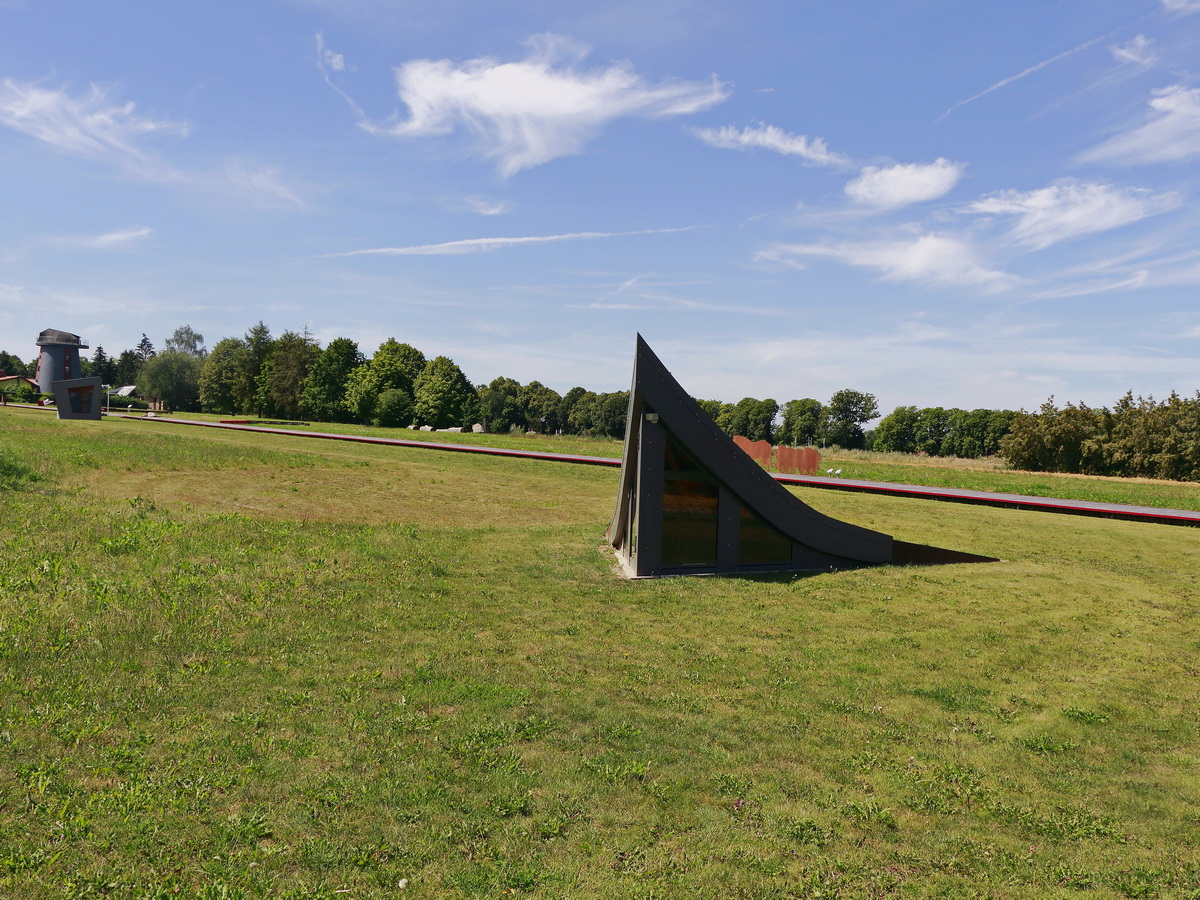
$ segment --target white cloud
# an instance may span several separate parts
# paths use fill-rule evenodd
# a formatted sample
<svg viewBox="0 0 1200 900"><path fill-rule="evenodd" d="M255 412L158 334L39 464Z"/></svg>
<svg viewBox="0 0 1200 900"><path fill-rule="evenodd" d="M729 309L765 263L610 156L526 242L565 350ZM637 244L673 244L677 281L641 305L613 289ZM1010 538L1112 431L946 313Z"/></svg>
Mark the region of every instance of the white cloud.
<svg viewBox="0 0 1200 900"><path fill-rule="evenodd" d="M408 120L386 127L363 125L372 131L411 137L445 135L463 125L482 138L485 156L497 159L501 173L507 176L562 156L578 154L589 139L607 123L623 116L664 117L691 114L714 105L729 96L728 88L714 78L709 82L673 81L651 86L624 64L580 72L571 64L582 59L586 51L561 36L545 35L530 40L531 53L522 61L503 63L491 58L472 59L460 65L448 60L413 60L396 69L398 93L410 110Z"/></svg>
<svg viewBox="0 0 1200 900"><path fill-rule="evenodd" d="M344 71L346 67L344 55L325 49L322 57L324 65L329 69L338 72Z"/></svg>
<svg viewBox="0 0 1200 900"><path fill-rule="evenodd" d="M1200 90L1174 85L1156 92L1149 104L1150 109L1145 124L1115 136L1079 156L1082 161L1111 161L1128 164L1181 161L1200 155Z"/></svg>
<svg viewBox="0 0 1200 900"><path fill-rule="evenodd" d="M978 261L974 248L961 238L938 234L928 234L913 238L873 241L793 245L781 244L760 252L755 259L793 265L797 256L827 257L849 265L878 269L885 280L921 282L966 287L978 287L991 291L1004 289L1013 285L1017 279L1006 273L985 267Z"/></svg>
<svg viewBox="0 0 1200 900"><path fill-rule="evenodd" d="M1068 298L1109 292L1133 290L1146 286L1150 279L1149 270L1141 269L1126 277L1119 278L1101 279L1040 292L1034 295L1040 299L1049 299Z"/></svg>
<svg viewBox="0 0 1200 900"><path fill-rule="evenodd" d="M71 243L94 249L109 249L122 246L151 234L152 230L147 227L124 229L99 235L63 239L63 243Z"/></svg>
<svg viewBox="0 0 1200 900"><path fill-rule="evenodd" d="M939 158L930 164L901 164L885 168L873 166L863 167L860 176L847 183L845 187L846 194L859 203L882 208L896 208L942 197L952 189L961 177L965 169L965 164L952 162L944 158Z"/></svg>
<svg viewBox="0 0 1200 900"><path fill-rule="evenodd" d="M693 129L692 134L711 146L726 149L738 149L763 148L785 155L798 157L808 164L815 165L842 166L850 162L844 155L831 151L823 139L787 133L778 127L759 123L758 127L752 128L748 127L740 131L733 127Z"/></svg>
<svg viewBox="0 0 1200 900"><path fill-rule="evenodd" d="M969 210L977 213L1015 215L1020 218L1009 234L1013 239L1034 249L1041 249L1064 240L1116 228L1177 207L1182 199L1173 193L1155 195L1144 189L1132 188L1118 188L1105 184L1064 180L1048 187L1026 192L1010 190L997 192L986 196L968 206Z"/></svg>
<svg viewBox="0 0 1200 900"><path fill-rule="evenodd" d="M503 237L468 239L435 244L390 248L365 249L324 255L328 258L367 255L462 255L485 252L522 245L654 234L672 233L690 230L696 226L608 233L602 232L588 232L541 236Z"/></svg>
<svg viewBox="0 0 1200 900"><path fill-rule="evenodd" d="M464 197L464 201L471 210L479 215L488 216L503 214L511 208L509 203L490 199L486 197L475 195Z"/></svg>
<svg viewBox="0 0 1200 900"><path fill-rule="evenodd" d="M348 94L335 84L330 76L330 71L338 73L344 72L347 68L344 56L327 49L324 40L323 34L318 32L315 37L317 59L316 60L317 67L327 85L344 99L361 122L365 118L365 114L361 108Z"/></svg>
<svg viewBox="0 0 1200 900"><path fill-rule="evenodd" d="M1166 11L1184 14L1200 11L1200 0L1162 0L1163 6Z"/></svg>
<svg viewBox="0 0 1200 900"><path fill-rule="evenodd" d="M1158 57L1153 40L1146 38L1143 34L1139 34L1126 44L1110 46L1110 51L1115 59L1120 63L1126 63L1141 66L1148 66L1158 61Z"/></svg>
<svg viewBox="0 0 1200 900"><path fill-rule="evenodd" d="M240 164L234 163L226 166L226 176L230 184L242 192L248 192L251 198L267 205L286 205L304 208L304 201L290 188L283 182L277 169L273 167L254 169L248 168Z"/></svg>
<svg viewBox="0 0 1200 900"><path fill-rule="evenodd" d="M110 98L106 89L93 84L88 93L78 98L70 96L64 89L50 90L33 83L23 83L6 78L0 84L0 123L68 153L118 165L144 175L161 178L174 177L174 173L151 151L139 145L141 137L154 132L165 131L186 134L187 128L181 123L156 121L136 115L133 102L116 105Z"/></svg>

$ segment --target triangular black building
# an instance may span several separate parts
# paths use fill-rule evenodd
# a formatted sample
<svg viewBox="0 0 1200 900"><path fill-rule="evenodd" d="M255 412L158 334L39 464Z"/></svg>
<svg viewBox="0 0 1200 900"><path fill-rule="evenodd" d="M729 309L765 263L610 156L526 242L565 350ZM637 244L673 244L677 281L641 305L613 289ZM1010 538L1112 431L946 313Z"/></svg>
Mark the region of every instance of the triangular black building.
<svg viewBox="0 0 1200 900"><path fill-rule="evenodd" d="M781 485L733 442L680 386L638 334L618 497L607 536L630 577L772 571L816 571L895 563L983 561L978 557L893 541L891 536L836 520L813 510Z"/></svg>

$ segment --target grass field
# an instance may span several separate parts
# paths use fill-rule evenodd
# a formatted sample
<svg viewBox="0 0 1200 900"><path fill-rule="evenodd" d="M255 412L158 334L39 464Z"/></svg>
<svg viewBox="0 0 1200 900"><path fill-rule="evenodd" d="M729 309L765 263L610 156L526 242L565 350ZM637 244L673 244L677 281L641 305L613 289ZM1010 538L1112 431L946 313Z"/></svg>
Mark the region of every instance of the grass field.
<svg viewBox="0 0 1200 900"><path fill-rule="evenodd" d="M60 422L45 413L0 409L0 896L25 898L708 897L1200 897L1200 592L1196 530L812 490L797 492L820 511L909 540L1001 558L999 563L910 569L889 567L795 577L621 580L601 540L616 490L617 470L245 434L134 421ZM1196 486L1125 483L1129 503L1196 497ZM957 472L1005 491L1007 472L929 467L914 459L915 481ZM895 463L850 457L854 478Z"/></svg>
<svg viewBox="0 0 1200 900"><path fill-rule="evenodd" d="M1200 484L1015 471L1007 469L1003 461L996 458L968 459L931 457L834 449L823 451L822 468L842 469L842 477L898 483L912 483L944 487L1194 510L1200 510ZM621 454L621 441L568 435L508 435L417 432L406 429L388 429L342 424L314 423L294 428L302 432L326 432L417 440L433 443L453 443L618 458ZM190 413L168 418L216 422L229 417Z"/></svg>

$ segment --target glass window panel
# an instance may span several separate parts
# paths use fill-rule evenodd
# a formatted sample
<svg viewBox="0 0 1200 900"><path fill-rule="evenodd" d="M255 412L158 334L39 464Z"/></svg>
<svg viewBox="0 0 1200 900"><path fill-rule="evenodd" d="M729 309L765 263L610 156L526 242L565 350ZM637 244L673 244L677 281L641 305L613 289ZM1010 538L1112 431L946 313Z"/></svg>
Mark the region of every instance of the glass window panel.
<svg viewBox="0 0 1200 900"><path fill-rule="evenodd" d="M662 563L664 567L716 564L719 487L712 476L698 465L667 432L664 443L664 478L662 524Z"/></svg>
<svg viewBox="0 0 1200 900"><path fill-rule="evenodd" d="M787 563L791 561L792 543L789 539L743 505L740 509L739 549L739 565L746 565Z"/></svg>

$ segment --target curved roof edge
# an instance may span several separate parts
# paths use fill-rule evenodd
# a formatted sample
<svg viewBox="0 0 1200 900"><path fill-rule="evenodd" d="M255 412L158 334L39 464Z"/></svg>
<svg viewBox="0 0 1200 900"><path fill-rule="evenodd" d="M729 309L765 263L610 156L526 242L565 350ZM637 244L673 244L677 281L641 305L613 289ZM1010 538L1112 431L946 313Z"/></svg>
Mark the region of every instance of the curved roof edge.
<svg viewBox="0 0 1200 900"><path fill-rule="evenodd" d="M818 513L786 489L726 435L677 382L638 333L618 503L609 526L609 539L615 546L623 536L629 493L626 487L636 465L639 424L643 413L657 413L663 426L749 509L791 540L823 553L867 564L892 562L893 537Z"/></svg>

